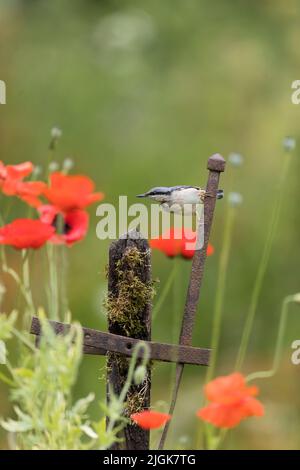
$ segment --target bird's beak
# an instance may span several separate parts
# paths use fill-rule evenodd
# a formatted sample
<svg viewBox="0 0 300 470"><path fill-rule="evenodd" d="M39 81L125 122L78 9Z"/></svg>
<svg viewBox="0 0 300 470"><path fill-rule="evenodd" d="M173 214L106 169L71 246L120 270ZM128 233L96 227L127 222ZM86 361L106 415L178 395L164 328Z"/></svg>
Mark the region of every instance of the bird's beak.
<svg viewBox="0 0 300 470"><path fill-rule="evenodd" d="M146 197L146 195L144 194L138 194L140 195L136 195L136 197L141 198Z"/></svg>

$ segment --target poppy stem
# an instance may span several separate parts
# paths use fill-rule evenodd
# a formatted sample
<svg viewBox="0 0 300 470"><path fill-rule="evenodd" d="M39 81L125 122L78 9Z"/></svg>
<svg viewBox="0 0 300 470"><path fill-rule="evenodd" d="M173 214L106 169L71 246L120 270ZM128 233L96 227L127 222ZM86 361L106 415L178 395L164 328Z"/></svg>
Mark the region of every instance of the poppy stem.
<svg viewBox="0 0 300 470"><path fill-rule="evenodd" d="M66 280L68 267L67 263L66 248L63 244L62 246L57 247L59 251L60 259L60 267L61 265L60 274L60 292L61 312L62 320L66 322L69 311L68 296L67 297Z"/></svg>
<svg viewBox="0 0 300 470"><path fill-rule="evenodd" d="M50 319L55 320L59 320L59 308L58 301L59 303L58 294L58 286L57 269L55 252L55 248L53 245L49 244L47 247L48 262L49 268L50 293L49 304L49 313Z"/></svg>
<svg viewBox="0 0 300 470"><path fill-rule="evenodd" d="M181 285L182 285L180 277L180 264L182 260L179 258L175 258L174 263L174 267L175 275L174 273L173 292L173 298L172 333L172 342L174 345L179 334L180 324L180 313L179 307L180 309L181 295Z"/></svg>
<svg viewBox="0 0 300 470"><path fill-rule="evenodd" d="M8 266L5 251L3 246L1 252L2 264L2 268L3 272L11 276L12 278L16 283L19 287L22 294L26 302L28 307L32 313L34 313L34 309L32 299L32 297L30 298L31 291L28 296L28 292L22 280L16 271Z"/></svg>
<svg viewBox="0 0 300 470"><path fill-rule="evenodd" d="M287 320L288 308L291 303L298 303L293 294L289 296L285 297L282 303L277 339L275 348L272 368L268 370L264 371L260 371L254 372L248 375L246 379L248 381L258 379L269 378L275 375L278 370L283 349L283 342L286 325Z"/></svg>
<svg viewBox="0 0 300 470"><path fill-rule="evenodd" d="M29 259L29 251L27 250L22 250L22 262L23 260L22 269L23 283L24 289L26 292L27 301L29 309L30 316L34 316L35 314L35 308L32 295L30 280ZM25 321L27 327L27 321L31 320L25 316Z"/></svg>
<svg viewBox="0 0 300 470"><path fill-rule="evenodd" d="M12 331L15 336L25 345L33 352L37 351L36 350L35 346L31 343L29 339L20 331L14 327L12 327Z"/></svg>
<svg viewBox="0 0 300 470"><path fill-rule="evenodd" d="M236 214L236 208L228 204L224 230L224 234L218 269L218 274L213 320L211 344L212 353L211 354L211 362L210 366L207 370L205 380L205 385L213 378L215 373L219 346L221 333L222 319L224 307L224 302L226 290L226 286L229 258L231 248L233 231ZM211 425L204 423L204 433L208 448L211 448L211 443L216 441L216 437L214 434L214 430ZM200 432L197 440L197 444L200 445L201 431Z"/></svg>
<svg viewBox="0 0 300 470"><path fill-rule="evenodd" d="M239 349L235 367L236 370L240 370L244 362L251 334L259 299L270 258L274 240L276 235L285 191L285 186L291 162L292 155L289 151L284 158L283 168L276 193L277 197L273 209L267 237L255 281L249 308L245 324Z"/></svg>
<svg viewBox="0 0 300 470"><path fill-rule="evenodd" d="M207 368L205 383L209 382L214 375L216 366L221 331L222 319L224 307L224 301L226 289L226 285L229 257L231 249L233 230L236 213L236 208L228 205L227 214L224 231L224 235L222 248L220 256L218 272L218 276L215 301L212 332L211 347L212 348L211 363L209 368Z"/></svg>
<svg viewBox="0 0 300 470"><path fill-rule="evenodd" d="M109 435L113 430L117 421L121 418L122 408L123 410L123 405L134 378L134 374L138 360L141 356L141 361L140 366L147 368L150 357L150 351L148 345L142 341L135 346L130 363L127 378L119 396L114 395L114 392L111 388L110 392L113 396L113 400L111 400L112 406L112 412L113 418L109 420L106 433Z"/></svg>
<svg viewBox="0 0 300 470"><path fill-rule="evenodd" d="M167 282L166 282L162 292L161 293L152 311L152 321L154 321L158 314L168 295L173 284L175 277L176 279L177 267L178 267L176 263L173 263L172 269L168 278Z"/></svg>

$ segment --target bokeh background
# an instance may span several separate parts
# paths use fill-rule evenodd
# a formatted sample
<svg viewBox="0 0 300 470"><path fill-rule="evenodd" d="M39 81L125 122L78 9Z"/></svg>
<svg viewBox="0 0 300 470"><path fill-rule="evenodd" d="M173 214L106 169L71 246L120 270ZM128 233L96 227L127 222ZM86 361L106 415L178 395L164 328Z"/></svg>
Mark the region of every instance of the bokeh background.
<svg viewBox="0 0 300 470"><path fill-rule="evenodd" d="M219 152L226 158L232 151L244 155L244 165L239 169L228 167L222 179L222 188L242 192L244 201L238 212L230 261L218 372L230 373L233 366L265 237L278 180L282 169L282 139L287 135L300 136L300 107L291 103L291 82L299 78L300 52L300 2L296 0L255 0L251 2L220 0L129 0L125 1L109 0L1 0L0 5L0 78L7 83L7 104L0 107L0 143L1 161L13 163L30 160L46 169L50 128L57 124L64 132L56 154L57 162L71 156L75 163L74 172L92 175L98 189L106 193L106 202L117 204L119 195L128 195L130 204L136 202L135 195L157 185L204 184L206 180L206 160L212 153ZM267 368L271 363L283 296L300 291L299 274L300 259L299 238L300 221L299 204L300 152L296 150L288 182L281 219L261 297L244 372ZM291 341L300 338L300 307L292 306L290 312L280 370L274 378L260 382L262 400L266 407L266 417L243 423L229 438L226 448L269 449L300 449L300 368L291 364ZM96 207L91 207L91 231L86 239L69 250L68 291L73 317L87 326L106 329L106 320L101 301L106 288L105 269L108 259L109 242L96 239ZM204 370L187 366L168 446L193 446L197 425L195 411L200 405ZM209 347L217 270L224 225L225 201L218 203L211 241L215 247L215 253L208 262L193 344ZM177 327L173 319L182 309L191 263L182 259L176 299L171 291L153 326L153 339L170 342ZM104 398L104 358L88 357L83 361L75 395L79 397L94 390L99 400ZM153 401L169 400L171 366L156 363L153 382ZM174 261L155 251L153 255L153 275L160 279L159 291L166 282ZM35 291L38 297L46 282L41 262L36 255ZM8 290L3 308L9 312L16 301L15 286L4 278ZM7 415L9 408L6 388L0 385L0 415ZM91 411L96 417L101 413L96 402ZM11 263L17 263L18 254L10 251ZM22 214L23 206L17 204L13 215ZM2 434L1 449L7 445Z"/></svg>

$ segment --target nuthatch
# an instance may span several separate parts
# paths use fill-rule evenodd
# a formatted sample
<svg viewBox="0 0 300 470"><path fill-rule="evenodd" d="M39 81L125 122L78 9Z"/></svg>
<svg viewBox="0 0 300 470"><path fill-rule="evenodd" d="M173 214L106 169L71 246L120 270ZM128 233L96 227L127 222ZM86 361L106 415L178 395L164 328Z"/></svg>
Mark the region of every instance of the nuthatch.
<svg viewBox="0 0 300 470"><path fill-rule="evenodd" d="M165 210L173 212L179 212L189 207L192 213L196 212L196 208L197 204L203 204L205 197L214 196L209 194L203 189L199 187L183 185L168 187L155 187L143 194L138 195L136 196L141 198L148 197L153 200L160 203ZM216 196L217 199L222 199L224 194L223 190L218 190Z"/></svg>

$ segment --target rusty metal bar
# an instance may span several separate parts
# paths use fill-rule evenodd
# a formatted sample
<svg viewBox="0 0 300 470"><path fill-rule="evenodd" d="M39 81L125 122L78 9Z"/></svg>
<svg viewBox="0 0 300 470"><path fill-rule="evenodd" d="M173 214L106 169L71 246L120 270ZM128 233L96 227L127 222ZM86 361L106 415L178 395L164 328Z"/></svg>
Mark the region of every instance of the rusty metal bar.
<svg viewBox="0 0 300 470"><path fill-rule="evenodd" d="M192 341L192 335L203 277L206 258L207 249L213 218L220 175L225 169L225 160L221 155L215 154L208 159L207 169L209 170L208 180L206 190L207 196L204 201L204 241L203 246L200 250L196 250L193 258L191 275L189 283L181 330L179 344L182 345L190 346ZM176 375L172 398L169 413L173 414L175 407L178 393L183 373L184 364L178 363L176 369ZM159 449L163 449L170 423L169 421L164 428L159 445ZM201 225L199 224L197 237L200 237Z"/></svg>
<svg viewBox="0 0 300 470"><path fill-rule="evenodd" d="M132 338L128 338L123 336L87 328L83 328L83 351L85 354L98 355L105 355L109 352L115 352L131 358L134 347L140 340ZM148 344L150 351L150 359L165 362L178 362L193 365L200 365L207 366L209 363L210 353L210 349L174 345L163 343L152 342L144 341ZM54 321L49 321L56 334L64 334L69 330L70 325ZM39 336L42 334L40 321L37 317L33 317L31 325L30 333Z"/></svg>

